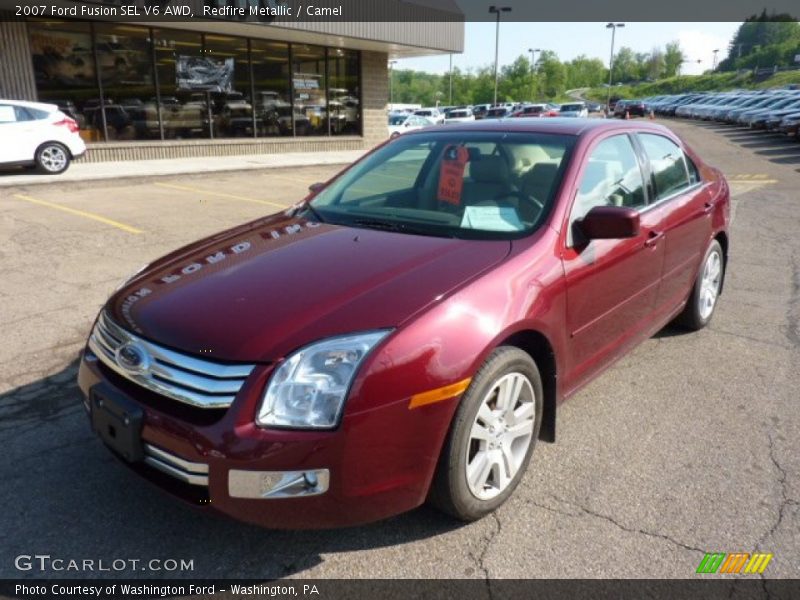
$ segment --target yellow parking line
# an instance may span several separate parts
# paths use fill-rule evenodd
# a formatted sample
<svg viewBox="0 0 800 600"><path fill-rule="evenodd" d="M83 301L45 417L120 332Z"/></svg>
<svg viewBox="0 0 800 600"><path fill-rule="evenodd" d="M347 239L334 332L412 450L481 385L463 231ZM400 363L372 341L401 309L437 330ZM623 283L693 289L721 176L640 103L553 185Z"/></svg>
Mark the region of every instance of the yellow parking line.
<svg viewBox="0 0 800 600"><path fill-rule="evenodd" d="M283 209L287 209L292 203L283 204L279 204L272 202L237 195L218 192L193 187L159 182L153 184L161 187L202 194L206 195L239 200L249 202L267 205Z"/></svg>
<svg viewBox="0 0 800 600"><path fill-rule="evenodd" d="M64 206L35 198L22 194L14 194L14 197L21 200L62 211L93 220L112 226L133 234L138 234L145 233L141 230L136 228L107 218L96 214Z"/></svg>
<svg viewBox="0 0 800 600"><path fill-rule="evenodd" d="M752 179L735 177L728 180L730 182L735 183L739 183L753 185L761 185L778 183L780 181L776 179Z"/></svg>

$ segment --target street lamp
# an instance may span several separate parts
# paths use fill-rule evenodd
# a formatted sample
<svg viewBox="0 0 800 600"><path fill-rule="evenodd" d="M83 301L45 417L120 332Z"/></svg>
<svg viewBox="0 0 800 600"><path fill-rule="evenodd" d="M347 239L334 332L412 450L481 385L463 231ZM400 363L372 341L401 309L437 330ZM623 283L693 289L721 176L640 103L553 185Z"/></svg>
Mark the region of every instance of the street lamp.
<svg viewBox="0 0 800 600"><path fill-rule="evenodd" d="M451 52L450 55L449 80L449 97L448 104L452 106L453 102L452 94L453 84L453 55Z"/></svg>
<svg viewBox="0 0 800 600"><path fill-rule="evenodd" d="M529 48L528 51L531 55L531 92L535 97L536 93L535 62L535 53L538 52L541 54L542 50L538 48ZM535 98L531 98L531 100L535 100Z"/></svg>
<svg viewBox="0 0 800 600"><path fill-rule="evenodd" d="M542 49L538 48L529 48L528 51L531 55L531 66L532 70L535 70L535 55L538 51L539 52L541 56Z"/></svg>
<svg viewBox="0 0 800 600"><path fill-rule="evenodd" d="M494 87L494 100L493 104L497 105L498 74L498 65L499 43L499 33L500 17L502 12L510 12L512 7L504 6L499 7L493 5L489 7L489 13L493 13L496 14L496 45L495 52L494 75L495 82Z"/></svg>
<svg viewBox="0 0 800 600"><path fill-rule="evenodd" d="M617 28L625 28L625 23L617 23L609 22L605 27L612 30L611 47L609 66L609 79L607 99L606 109L606 113L608 113L611 96L611 90L613 78L613 67L614 51L615 33Z"/></svg>
<svg viewBox="0 0 800 600"><path fill-rule="evenodd" d="M712 71L716 69L717 63L717 55L720 50L719 49L715 49L711 52L713 52L713 58Z"/></svg>
<svg viewBox="0 0 800 600"><path fill-rule="evenodd" d="M390 105L394 105L393 98L393 66L398 62L395 60L390 60L389 62L390 78Z"/></svg>

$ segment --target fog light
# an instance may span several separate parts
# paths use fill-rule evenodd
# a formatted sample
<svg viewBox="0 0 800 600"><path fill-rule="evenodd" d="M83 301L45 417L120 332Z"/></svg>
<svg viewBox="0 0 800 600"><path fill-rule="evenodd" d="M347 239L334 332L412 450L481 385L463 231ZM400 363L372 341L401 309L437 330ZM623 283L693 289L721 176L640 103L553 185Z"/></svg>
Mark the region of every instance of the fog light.
<svg viewBox="0 0 800 600"><path fill-rule="evenodd" d="M265 499L299 497L319 495L325 493L329 486L329 469L320 469L305 471L250 471L231 469L229 473L229 496L236 498L261 498Z"/></svg>

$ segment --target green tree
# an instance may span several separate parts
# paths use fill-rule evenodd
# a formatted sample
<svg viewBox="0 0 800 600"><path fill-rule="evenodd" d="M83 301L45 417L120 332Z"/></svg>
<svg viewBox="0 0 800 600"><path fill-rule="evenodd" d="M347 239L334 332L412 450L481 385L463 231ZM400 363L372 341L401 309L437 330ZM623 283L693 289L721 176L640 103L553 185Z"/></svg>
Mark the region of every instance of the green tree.
<svg viewBox="0 0 800 600"><path fill-rule="evenodd" d="M539 92L547 99L553 99L562 95L566 90L567 76L567 70L562 62L560 62L556 54L551 51L543 51L538 62L538 75L540 82Z"/></svg>
<svg viewBox="0 0 800 600"><path fill-rule="evenodd" d="M608 73L602 60L596 58L590 59L584 55L580 55L571 61L565 64L567 75L567 89L571 89L587 87L596 87L607 81Z"/></svg>
<svg viewBox="0 0 800 600"><path fill-rule="evenodd" d="M664 59L664 67L662 75L667 78L676 76L679 73L681 66L685 59L685 55L681 49L679 42L674 41L667 44L665 48Z"/></svg>
<svg viewBox="0 0 800 600"><path fill-rule="evenodd" d="M759 15L753 15L745 20L738 28L729 45L728 56L718 65L718 70L726 71L760 65L765 66L773 64L782 65L791 63L794 57L788 54L800 44L800 26L795 18L787 14L776 14L768 15L765 10ZM778 45L781 48L771 48Z"/></svg>

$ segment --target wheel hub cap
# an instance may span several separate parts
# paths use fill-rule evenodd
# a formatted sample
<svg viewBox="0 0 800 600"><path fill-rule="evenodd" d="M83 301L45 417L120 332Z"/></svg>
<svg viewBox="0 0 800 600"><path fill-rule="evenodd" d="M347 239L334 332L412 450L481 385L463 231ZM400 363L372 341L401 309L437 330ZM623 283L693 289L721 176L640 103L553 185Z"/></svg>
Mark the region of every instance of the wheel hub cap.
<svg viewBox="0 0 800 600"><path fill-rule="evenodd" d="M471 430L466 459L466 479L471 493L480 500L489 500L501 493L511 484L521 467L532 441L536 411L536 399L529 379L520 373L510 373L497 380L482 401Z"/></svg>

